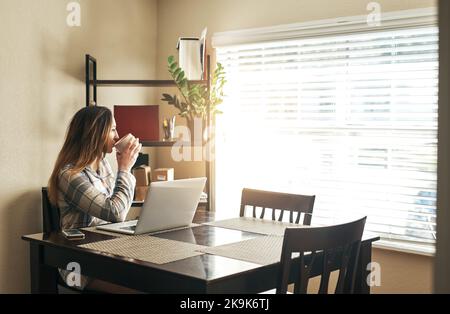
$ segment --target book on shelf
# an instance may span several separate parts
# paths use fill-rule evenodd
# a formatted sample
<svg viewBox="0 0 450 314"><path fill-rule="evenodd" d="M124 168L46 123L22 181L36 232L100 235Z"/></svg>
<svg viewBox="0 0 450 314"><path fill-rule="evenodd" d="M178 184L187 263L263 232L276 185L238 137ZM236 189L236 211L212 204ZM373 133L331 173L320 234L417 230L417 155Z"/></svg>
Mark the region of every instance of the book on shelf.
<svg viewBox="0 0 450 314"><path fill-rule="evenodd" d="M141 141L156 141L160 140L159 131L159 105L114 105L114 116L116 121L118 134L121 137L129 133L133 134L137 138Z"/></svg>

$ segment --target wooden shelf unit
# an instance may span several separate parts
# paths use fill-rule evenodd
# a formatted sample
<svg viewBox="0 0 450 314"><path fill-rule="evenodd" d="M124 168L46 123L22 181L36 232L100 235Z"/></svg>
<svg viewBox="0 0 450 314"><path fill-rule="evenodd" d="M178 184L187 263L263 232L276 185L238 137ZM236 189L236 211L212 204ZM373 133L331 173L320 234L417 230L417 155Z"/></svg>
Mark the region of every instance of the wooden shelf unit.
<svg viewBox="0 0 450 314"><path fill-rule="evenodd" d="M86 96L86 106L91 105L91 86L93 90L92 94L95 105L97 104L97 87L172 87L176 87L176 83L172 80L97 80L97 59L87 53L85 56L85 74ZM207 180L206 187L206 192L208 196L206 204L206 210L211 210L211 201L212 183L210 179L211 177L211 162L207 160L205 162L205 171ZM145 147L172 147L177 141L141 141L142 145ZM190 83L197 84L206 84L209 96L210 90L211 77L210 68L210 56L208 55L206 60L207 64L207 80L199 80L189 81ZM208 131L213 124L210 111L208 108L206 126Z"/></svg>

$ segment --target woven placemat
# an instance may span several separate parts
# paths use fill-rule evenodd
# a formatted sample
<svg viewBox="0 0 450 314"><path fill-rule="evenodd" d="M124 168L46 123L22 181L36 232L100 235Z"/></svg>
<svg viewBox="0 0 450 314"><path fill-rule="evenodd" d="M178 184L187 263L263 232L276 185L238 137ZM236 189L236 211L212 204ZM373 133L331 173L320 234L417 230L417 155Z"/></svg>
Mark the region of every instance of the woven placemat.
<svg viewBox="0 0 450 314"><path fill-rule="evenodd" d="M81 230L86 231L102 234L108 235L116 237L123 237L130 236L130 235L119 233L111 232L103 230L97 229L96 226L92 227L81 228Z"/></svg>
<svg viewBox="0 0 450 314"><path fill-rule="evenodd" d="M103 234L118 237L134 236L132 235L126 234L113 232L97 229L96 225L93 227L88 227L80 229L101 234ZM163 233L168 232L186 229L189 228L200 226L200 224L192 223L191 225L172 229L167 230L163 230L155 232L147 233L147 235L154 235Z"/></svg>
<svg viewBox="0 0 450 314"><path fill-rule="evenodd" d="M187 258L204 254L201 250L207 247L194 244L171 240L145 235L140 235L134 236L119 237L114 239L79 245L79 247L98 251L128 258L150 262L156 264L163 264Z"/></svg>
<svg viewBox="0 0 450 314"><path fill-rule="evenodd" d="M239 242L213 247L208 247L200 250L200 252L241 260L258 264L265 265L276 263L280 261L283 239L283 237L275 236L261 236L259 237Z"/></svg>
<svg viewBox="0 0 450 314"><path fill-rule="evenodd" d="M261 219L249 217L239 217L230 219L218 221L204 223L205 225L209 225L224 228L257 233L268 235L284 236L284 232L287 227L294 228L299 228L310 227L307 226L291 223L282 222L265 219Z"/></svg>

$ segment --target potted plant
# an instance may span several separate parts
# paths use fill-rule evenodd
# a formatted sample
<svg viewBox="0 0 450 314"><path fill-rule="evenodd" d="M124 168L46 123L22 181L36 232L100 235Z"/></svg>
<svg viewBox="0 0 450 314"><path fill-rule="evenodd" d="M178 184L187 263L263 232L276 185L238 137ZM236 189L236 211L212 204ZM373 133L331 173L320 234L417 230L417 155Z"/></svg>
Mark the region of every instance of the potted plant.
<svg viewBox="0 0 450 314"><path fill-rule="evenodd" d="M223 102L223 87L226 82L224 69L222 65L218 62L211 79L210 92L208 96L208 86L205 84L196 84L188 81L183 70L181 69L173 56L168 56L168 69L171 76L176 84L181 96L165 94L164 92L162 100L175 107L179 110L179 115L187 119L187 125L191 134L191 143L194 143L194 126L196 121L202 125L201 134L203 135L204 128L206 124L207 114L209 109L212 116L223 113L216 107Z"/></svg>

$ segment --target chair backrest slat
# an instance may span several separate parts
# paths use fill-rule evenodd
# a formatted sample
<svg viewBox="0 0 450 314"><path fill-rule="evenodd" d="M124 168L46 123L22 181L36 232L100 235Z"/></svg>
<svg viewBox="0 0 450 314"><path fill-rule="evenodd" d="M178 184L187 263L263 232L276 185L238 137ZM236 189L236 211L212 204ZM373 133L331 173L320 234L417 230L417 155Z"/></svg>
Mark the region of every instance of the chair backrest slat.
<svg viewBox="0 0 450 314"><path fill-rule="evenodd" d="M347 245L344 249L342 253L342 262L340 267L339 270L338 284L337 284L335 293L344 293L344 288L345 278L347 274L350 262L352 247L351 245Z"/></svg>
<svg viewBox="0 0 450 314"><path fill-rule="evenodd" d="M282 221L283 219L284 210L282 209L280 209L280 214L278 220L278 221Z"/></svg>
<svg viewBox="0 0 450 314"><path fill-rule="evenodd" d="M319 290L319 294L328 294L328 290L330 273L330 264L332 263L333 253L328 250L324 250L323 255L323 266L322 264L323 271L321 277Z"/></svg>
<svg viewBox="0 0 450 314"><path fill-rule="evenodd" d="M310 274L314 264L316 255L317 255L316 252L312 252L310 256L308 257L310 258L308 263L305 263L305 257L303 252L301 252L299 257L300 261L300 265L299 276L298 280L299 284L295 285L294 288L294 293L299 294L305 294L307 291L308 281L310 277Z"/></svg>
<svg viewBox="0 0 450 314"><path fill-rule="evenodd" d="M261 212L260 219L263 219L265 214L265 209L267 208L263 207Z"/></svg>

